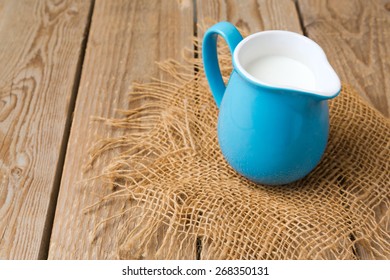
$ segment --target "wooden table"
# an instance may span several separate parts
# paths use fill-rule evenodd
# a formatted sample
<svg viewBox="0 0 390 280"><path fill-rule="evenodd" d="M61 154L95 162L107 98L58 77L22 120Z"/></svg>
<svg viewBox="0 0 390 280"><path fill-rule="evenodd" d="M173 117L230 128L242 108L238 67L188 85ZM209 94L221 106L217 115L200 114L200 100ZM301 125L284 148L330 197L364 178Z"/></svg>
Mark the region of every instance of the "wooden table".
<svg viewBox="0 0 390 280"><path fill-rule="evenodd" d="M84 178L82 168L88 158L87 151L98 137L112 136L115 132L105 128L103 123L90 121L91 116L108 118L117 116L115 108L126 108L128 91L134 81L143 82L162 75L153 62L171 58L183 62L181 55L184 48L193 49L192 35L203 36L196 24L208 20L218 21L227 20L251 32L269 29L283 29L302 33L318 42L324 49L343 82L352 84L362 96L386 116L390 116L390 0L378 0L256 0L95 0L54 1L24 0L0 0L0 255L0 259L116 259L117 238L116 223L100 228L99 238L93 239L91 234L98 223L116 213L124 204L106 204L97 212L88 212L84 209L112 191L100 184L86 187L81 182ZM196 259L197 249L190 246L182 252L183 258ZM104 164L104 158L93 172L98 174Z"/></svg>

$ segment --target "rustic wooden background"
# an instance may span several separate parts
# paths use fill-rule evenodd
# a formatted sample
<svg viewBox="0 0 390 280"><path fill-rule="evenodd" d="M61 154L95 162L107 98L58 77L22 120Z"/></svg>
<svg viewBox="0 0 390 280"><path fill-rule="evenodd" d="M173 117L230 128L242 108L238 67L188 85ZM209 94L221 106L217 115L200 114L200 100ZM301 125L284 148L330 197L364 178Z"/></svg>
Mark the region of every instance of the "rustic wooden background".
<svg viewBox="0 0 390 280"><path fill-rule="evenodd" d="M100 238L91 243L91 232L100 221L116 213L121 205L107 204L99 214L85 213L83 209L111 191L97 184L92 188L83 188L79 182L83 180L82 167L87 158L87 151L97 137L109 136L116 132L105 129L103 124L89 121L91 116L114 117L116 108L124 108L127 104L126 95L134 81L143 82L162 75L153 62L171 58L181 61L182 48L193 49L192 35L203 36L195 24L207 20L228 20L252 33L267 29L283 29L302 33L318 42L324 49L343 82L352 84L358 92L385 116L390 116L390 0L139 0L66 0L62 1L36 0L0 0L0 255L0 259L116 259L117 236L114 227L105 227ZM187 246L182 258L197 259L199 248Z"/></svg>

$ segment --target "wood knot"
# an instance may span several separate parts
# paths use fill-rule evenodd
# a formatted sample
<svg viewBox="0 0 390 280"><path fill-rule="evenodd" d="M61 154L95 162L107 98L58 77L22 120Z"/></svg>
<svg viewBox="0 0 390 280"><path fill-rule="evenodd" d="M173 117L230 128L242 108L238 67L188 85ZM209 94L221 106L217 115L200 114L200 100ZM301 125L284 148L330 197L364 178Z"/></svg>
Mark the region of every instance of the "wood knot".
<svg viewBox="0 0 390 280"><path fill-rule="evenodd" d="M73 6L71 7L67 10L67 14L71 16L74 16L78 14L79 12L77 7Z"/></svg>
<svg viewBox="0 0 390 280"><path fill-rule="evenodd" d="M11 169L11 174L14 179L19 179L22 175L23 171L22 168L18 167L15 167Z"/></svg>
<svg viewBox="0 0 390 280"><path fill-rule="evenodd" d="M11 93L6 95L0 99L0 122L3 121L8 118L8 117L12 112L15 109L17 101L17 98L15 94L14 94Z"/></svg>
<svg viewBox="0 0 390 280"><path fill-rule="evenodd" d="M389 2L384 5L384 6L387 11L390 11L390 2Z"/></svg>

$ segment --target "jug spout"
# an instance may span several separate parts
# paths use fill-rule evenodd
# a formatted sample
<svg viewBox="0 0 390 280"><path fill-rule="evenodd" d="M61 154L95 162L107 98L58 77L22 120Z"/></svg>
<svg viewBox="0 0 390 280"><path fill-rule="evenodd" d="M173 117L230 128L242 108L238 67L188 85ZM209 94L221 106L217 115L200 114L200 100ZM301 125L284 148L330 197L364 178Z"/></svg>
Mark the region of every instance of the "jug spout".
<svg viewBox="0 0 390 280"><path fill-rule="evenodd" d="M331 99L335 97L340 93L341 89L341 83L339 78L335 71L330 64L325 55L324 52L322 56L318 62L318 66L313 69L312 70L315 77L316 83L315 89L311 93L314 97L316 99L320 100L324 100Z"/></svg>
<svg viewBox="0 0 390 280"><path fill-rule="evenodd" d="M302 35L287 31L273 30L261 32L248 36L238 44L234 52L233 59L233 64L236 71L245 79L253 84L261 87L288 90L308 95L312 95L315 99L323 100L330 99L338 95L341 89L340 79L330 64L322 48L316 43L310 39Z"/></svg>

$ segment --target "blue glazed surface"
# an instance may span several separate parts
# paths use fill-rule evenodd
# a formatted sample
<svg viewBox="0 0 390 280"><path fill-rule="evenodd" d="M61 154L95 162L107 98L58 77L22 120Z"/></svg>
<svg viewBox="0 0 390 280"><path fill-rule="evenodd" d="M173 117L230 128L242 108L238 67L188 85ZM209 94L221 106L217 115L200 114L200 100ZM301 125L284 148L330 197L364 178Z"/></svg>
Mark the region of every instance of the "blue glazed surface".
<svg viewBox="0 0 390 280"><path fill-rule="evenodd" d="M226 159L233 168L249 179L259 183L270 184L285 184L301 178L310 172L318 163L326 147L328 132L328 107L326 101L319 101L301 95L292 91L284 91L261 88L245 82L234 70L221 104L218 123L218 138L221 149Z"/></svg>
<svg viewBox="0 0 390 280"><path fill-rule="evenodd" d="M218 125L218 138L221 150L228 163L238 172L254 182L272 185L286 184L304 177L318 164L325 150L328 138L329 128L329 120L327 100L317 95L312 95L294 90L269 87L252 83L241 73L235 67L229 81L226 90L221 77L216 55L216 36L221 35L227 42L232 52L242 38L235 27L229 23L224 22L216 24L206 32L203 43L203 57L206 75L219 110Z"/></svg>

